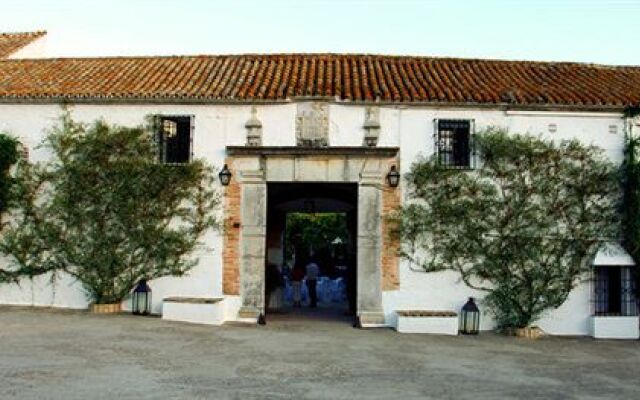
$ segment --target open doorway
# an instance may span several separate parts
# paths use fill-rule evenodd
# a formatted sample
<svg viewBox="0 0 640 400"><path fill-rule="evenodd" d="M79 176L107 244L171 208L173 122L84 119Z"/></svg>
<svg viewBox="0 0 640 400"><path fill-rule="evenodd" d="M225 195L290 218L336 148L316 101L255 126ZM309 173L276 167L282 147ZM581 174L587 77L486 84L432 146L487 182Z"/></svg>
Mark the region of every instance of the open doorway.
<svg viewBox="0 0 640 400"><path fill-rule="evenodd" d="M357 290L357 207L358 188L356 183L267 183L267 248L265 272L265 308L268 319L315 318L351 321L356 312Z"/></svg>

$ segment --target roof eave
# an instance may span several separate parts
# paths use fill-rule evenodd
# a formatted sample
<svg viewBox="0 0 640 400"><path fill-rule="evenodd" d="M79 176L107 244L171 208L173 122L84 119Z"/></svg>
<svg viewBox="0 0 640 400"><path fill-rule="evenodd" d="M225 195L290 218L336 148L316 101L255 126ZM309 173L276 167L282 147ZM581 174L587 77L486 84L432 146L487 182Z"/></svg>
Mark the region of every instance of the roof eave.
<svg viewBox="0 0 640 400"><path fill-rule="evenodd" d="M184 104L211 105L252 105L287 104L308 101L322 101L333 104L352 106L367 106L371 105L397 107L451 108L509 110L571 111L623 113L629 106L623 105L591 105L569 104L535 104L491 103L418 101L412 102L378 100L372 101L357 101L346 99L337 99L333 97L298 97L283 99L232 99L185 97L109 97L87 96L80 97L60 96L50 96L48 97L0 97L0 104L58 104L62 105L79 104Z"/></svg>

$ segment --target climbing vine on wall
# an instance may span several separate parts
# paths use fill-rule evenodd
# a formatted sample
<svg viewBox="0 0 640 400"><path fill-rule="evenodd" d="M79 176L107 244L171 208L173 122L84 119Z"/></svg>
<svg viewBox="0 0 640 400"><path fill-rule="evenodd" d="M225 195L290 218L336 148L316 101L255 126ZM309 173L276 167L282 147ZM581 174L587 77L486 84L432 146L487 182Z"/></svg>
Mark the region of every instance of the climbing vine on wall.
<svg viewBox="0 0 640 400"><path fill-rule="evenodd" d="M623 186L623 201L622 212L624 243L626 249L631 255L636 263L640 265L640 138L634 136L630 133L626 139L625 148L624 159L621 170L621 175ZM637 117L640 113L640 107L628 108L625 113L625 117L632 118ZM640 291L640 281L637 286Z"/></svg>
<svg viewBox="0 0 640 400"><path fill-rule="evenodd" d="M12 184L14 182L14 178L9 173L12 166L18 161L19 153L19 144L18 140L8 134L0 133L0 216L7 210L9 201Z"/></svg>
<svg viewBox="0 0 640 400"><path fill-rule="evenodd" d="M193 252L202 245L201 238L209 229L217 226L216 212L219 201L212 167L199 159L179 166L159 163L157 148L152 131L143 127L124 127L110 125L102 121L86 124L76 123L66 113L46 137L43 146L52 156L50 160L33 164L19 163L16 171L15 206L0 239L0 250L12 260L12 276L34 276L56 271L65 272L81 282L90 300L99 303L112 303L124 300L138 280L184 275L198 262Z"/></svg>
<svg viewBox="0 0 640 400"><path fill-rule="evenodd" d="M513 134L501 129L490 129L477 134L478 169L470 171L450 170L440 166L432 157L415 162L407 176L410 202L402 208L400 223L403 256L428 271L454 270L468 286L486 292L483 302L502 328L525 327L540 318L546 310L562 305L571 291L591 270L590 261L603 242L619 238L618 221L619 190L616 168L599 148L582 144L576 140L557 142L545 140L534 136Z"/></svg>

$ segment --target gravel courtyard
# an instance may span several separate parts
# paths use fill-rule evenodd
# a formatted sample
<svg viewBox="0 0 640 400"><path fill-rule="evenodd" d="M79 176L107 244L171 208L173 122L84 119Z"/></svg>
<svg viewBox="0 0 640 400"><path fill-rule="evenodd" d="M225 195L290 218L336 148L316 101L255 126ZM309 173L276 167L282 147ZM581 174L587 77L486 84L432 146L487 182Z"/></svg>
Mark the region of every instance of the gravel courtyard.
<svg viewBox="0 0 640 400"><path fill-rule="evenodd" d="M357 330L342 322L282 318L263 327L241 326L207 327L125 315L108 316L77 312L0 307L0 399L263 399L424 399L567 398L582 399L640 399L640 341L597 341L583 338L546 338L538 341L510 338L488 333L475 337L445 337L399 334L389 330Z"/></svg>

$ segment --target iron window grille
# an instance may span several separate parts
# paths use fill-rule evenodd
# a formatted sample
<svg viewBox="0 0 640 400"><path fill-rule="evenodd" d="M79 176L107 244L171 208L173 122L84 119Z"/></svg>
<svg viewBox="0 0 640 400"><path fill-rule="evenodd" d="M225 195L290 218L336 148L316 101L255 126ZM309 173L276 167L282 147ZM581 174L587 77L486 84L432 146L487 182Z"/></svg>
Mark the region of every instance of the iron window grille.
<svg viewBox="0 0 640 400"><path fill-rule="evenodd" d="M631 267L615 266L594 266L593 293L594 315L599 316L638 316L638 300L636 296L636 273L635 268Z"/></svg>
<svg viewBox="0 0 640 400"><path fill-rule="evenodd" d="M156 117L156 137L158 148L159 161L164 164L177 165L189 163L193 157L193 142L194 116L174 115L160 115Z"/></svg>
<svg viewBox="0 0 640 400"><path fill-rule="evenodd" d="M444 168L451 169L471 169L475 167L475 156L474 133L475 128L474 120L444 119L436 119L434 122L434 132L436 156L438 165Z"/></svg>

